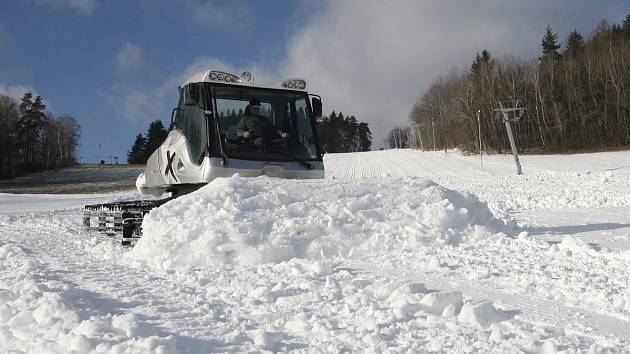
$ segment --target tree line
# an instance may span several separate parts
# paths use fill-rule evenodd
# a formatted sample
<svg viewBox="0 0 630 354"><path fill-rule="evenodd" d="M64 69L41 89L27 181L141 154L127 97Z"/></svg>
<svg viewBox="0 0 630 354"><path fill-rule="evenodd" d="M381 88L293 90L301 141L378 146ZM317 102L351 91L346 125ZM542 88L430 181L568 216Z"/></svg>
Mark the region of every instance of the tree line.
<svg viewBox="0 0 630 354"><path fill-rule="evenodd" d="M52 169L76 165L76 150L78 146L80 134L80 125L74 117L68 115L56 117L51 113L46 111L46 106L42 97L38 96L34 98L32 92L26 92L19 103L11 97L0 95L0 178L13 178L25 173Z"/></svg>
<svg viewBox="0 0 630 354"><path fill-rule="evenodd" d="M505 126L495 110L501 106L506 108L518 105L526 110L523 118L511 124L518 148L527 152L564 152L621 148L630 146L630 14L621 24L611 24L601 20L588 39L576 30L570 33L562 44L550 26L546 27L541 43L541 56L535 60L525 61L515 58L495 59L487 49L476 55L469 70L462 72L453 71L436 79L425 93L418 99L410 114L410 127L406 128L408 144L418 147L423 143L425 149L459 148L465 151L478 151L479 127L483 148L500 152L510 149Z"/></svg>
<svg viewBox="0 0 630 354"><path fill-rule="evenodd" d="M146 135L140 134L137 135L130 151L128 151L127 160L129 164L145 164L150 156L162 143L166 139L168 132L160 120L151 121Z"/></svg>
<svg viewBox="0 0 630 354"><path fill-rule="evenodd" d="M372 134L367 123L358 121L354 115L345 116L342 112L337 113L333 110L329 116L325 116L317 123L318 135L321 148L324 153L330 153L370 151L372 143Z"/></svg>

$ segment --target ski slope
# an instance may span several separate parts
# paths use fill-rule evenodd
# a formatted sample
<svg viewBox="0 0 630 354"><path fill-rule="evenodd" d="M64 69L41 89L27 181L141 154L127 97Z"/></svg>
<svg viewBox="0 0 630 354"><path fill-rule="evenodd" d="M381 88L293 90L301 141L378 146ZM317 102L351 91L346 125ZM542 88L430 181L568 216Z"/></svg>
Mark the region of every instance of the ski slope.
<svg viewBox="0 0 630 354"><path fill-rule="evenodd" d="M630 203L630 152L572 155L521 156L524 175L516 176L512 156L484 156L482 167L477 156L463 156L457 152L420 152L403 149L362 153L325 155L326 179L303 181L235 177L219 180L150 212L143 223L145 235L132 250L105 236L83 233L79 205L104 200L134 198L134 192L100 195L0 195L0 352L148 353L269 352L509 352L554 353L558 352L625 353L630 346L630 222L627 211Z"/></svg>
<svg viewBox="0 0 630 354"><path fill-rule="evenodd" d="M355 178L378 177L443 177L447 176L462 177L491 176L516 176L516 168L512 155L483 155L480 159L479 155L470 155L466 156L457 151L421 151L404 149L338 154L329 154L324 156L327 178ZM615 172L623 174L630 174L630 155L627 151L615 152L563 155L523 155L519 156L524 174L530 176L540 173L552 172L587 173L596 173Z"/></svg>

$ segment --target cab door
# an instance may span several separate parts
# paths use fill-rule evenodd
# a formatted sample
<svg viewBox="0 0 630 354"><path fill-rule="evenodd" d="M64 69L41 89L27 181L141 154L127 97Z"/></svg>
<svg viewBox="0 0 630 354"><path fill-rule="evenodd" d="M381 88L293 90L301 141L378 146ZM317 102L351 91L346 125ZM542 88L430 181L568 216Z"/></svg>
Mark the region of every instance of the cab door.
<svg viewBox="0 0 630 354"><path fill-rule="evenodd" d="M201 84L192 83L182 88L180 96L180 103L178 108L173 130L169 135L168 141L162 154L162 160L165 164L165 177L169 184L198 183L202 182L202 163L207 155L208 139L207 117L201 105L203 98L203 89Z"/></svg>

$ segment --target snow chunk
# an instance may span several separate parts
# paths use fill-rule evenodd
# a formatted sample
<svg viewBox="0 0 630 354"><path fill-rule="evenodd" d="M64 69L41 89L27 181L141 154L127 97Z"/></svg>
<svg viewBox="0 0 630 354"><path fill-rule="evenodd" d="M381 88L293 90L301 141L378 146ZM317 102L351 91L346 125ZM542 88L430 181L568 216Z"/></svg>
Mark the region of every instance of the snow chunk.
<svg viewBox="0 0 630 354"><path fill-rule="evenodd" d="M562 242L557 245L558 249L565 251L565 254L569 256L576 254L596 255L597 251L593 249L584 241L580 239L573 236L566 236L562 241Z"/></svg>
<svg viewBox="0 0 630 354"><path fill-rule="evenodd" d="M396 289L390 294L386 300L387 303L393 303L401 299L408 297L408 295L422 293L427 293L428 291L425 286L421 283L405 283Z"/></svg>
<svg viewBox="0 0 630 354"><path fill-rule="evenodd" d="M171 201L151 211L145 218L142 226L144 234L132 251L124 255L130 260L148 264L163 270L183 270L201 266L221 264L255 264L286 261L292 258L323 260L344 254L373 253L388 249L416 249L423 246L456 245L487 237L503 229L504 224L495 218L486 205L471 194L451 191L429 180L417 178L342 180L284 180L265 177L245 178L236 175L230 178L219 178L197 191ZM314 266L313 272L325 274L331 271L322 263L323 267Z"/></svg>
<svg viewBox="0 0 630 354"><path fill-rule="evenodd" d="M255 335L254 340L254 344L258 347L268 350L275 351L281 351L284 344L282 341L287 338L286 334L282 332L274 332L262 330Z"/></svg>
<svg viewBox="0 0 630 354"><path fill-rule="evenodd" d="M139 193L142 193L142 191L145 187L146 189L146 180L145 175L144 173L140 173L137 178L135 184L137 189Z"/></svg>
<svg viewBox="0 0 630 354"><path fill-rule="evenodd" d="M430 313L435 314L442 315L444 312L448 315L452 313L451 316L458 312L461 307L463 303L462 296L461 292L457 291L451 291L447 292L441 292L431 293L424 296L420 303L424 306L426 311ZM448 311L445 310L450 306L455 308Z"/></svg>
<svg viewBox="0 0 630 354"><path fill-rule="evenodd" d="M463 323L467 323L475 326L484 328L493 323L506 320L510 317L503 311L496 309L492 303L486 302L476 304L468 303L464 304L458 317L458 320Z"/></svg>
<svg viewBox="0 0 630 354"><path fill-rule="evenodd" d="M142 325L139 322L136 315L132 313L127 314L118 316L114 316L112 320L112 327L128 337L146 337L157 334L155 328L150 326Z"/></svg>
<svg viewBox="0 0 630 354"><path fill-rule="evenodd" d="M8 305L4 304L0 304L0 323L4 323L8 321L12 316L13 315L12 310Z"/></svg>

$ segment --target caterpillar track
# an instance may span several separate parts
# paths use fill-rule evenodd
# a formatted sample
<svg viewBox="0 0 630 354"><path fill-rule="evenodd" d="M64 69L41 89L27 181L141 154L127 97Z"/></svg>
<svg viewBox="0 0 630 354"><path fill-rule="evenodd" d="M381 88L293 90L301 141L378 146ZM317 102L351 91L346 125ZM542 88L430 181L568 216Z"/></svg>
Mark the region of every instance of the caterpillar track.
<svg viewBox="0 0 630 354"><path fill-rule="evenodd" d="M130 245L142 236L141 226L143 218L150 210L159 206L175 198L174 197L158 200L143 200L119 202L85 205L83 217L83 228L89 231L97 231L100 233L115 237L120 237L122 245Z"/></svg>

